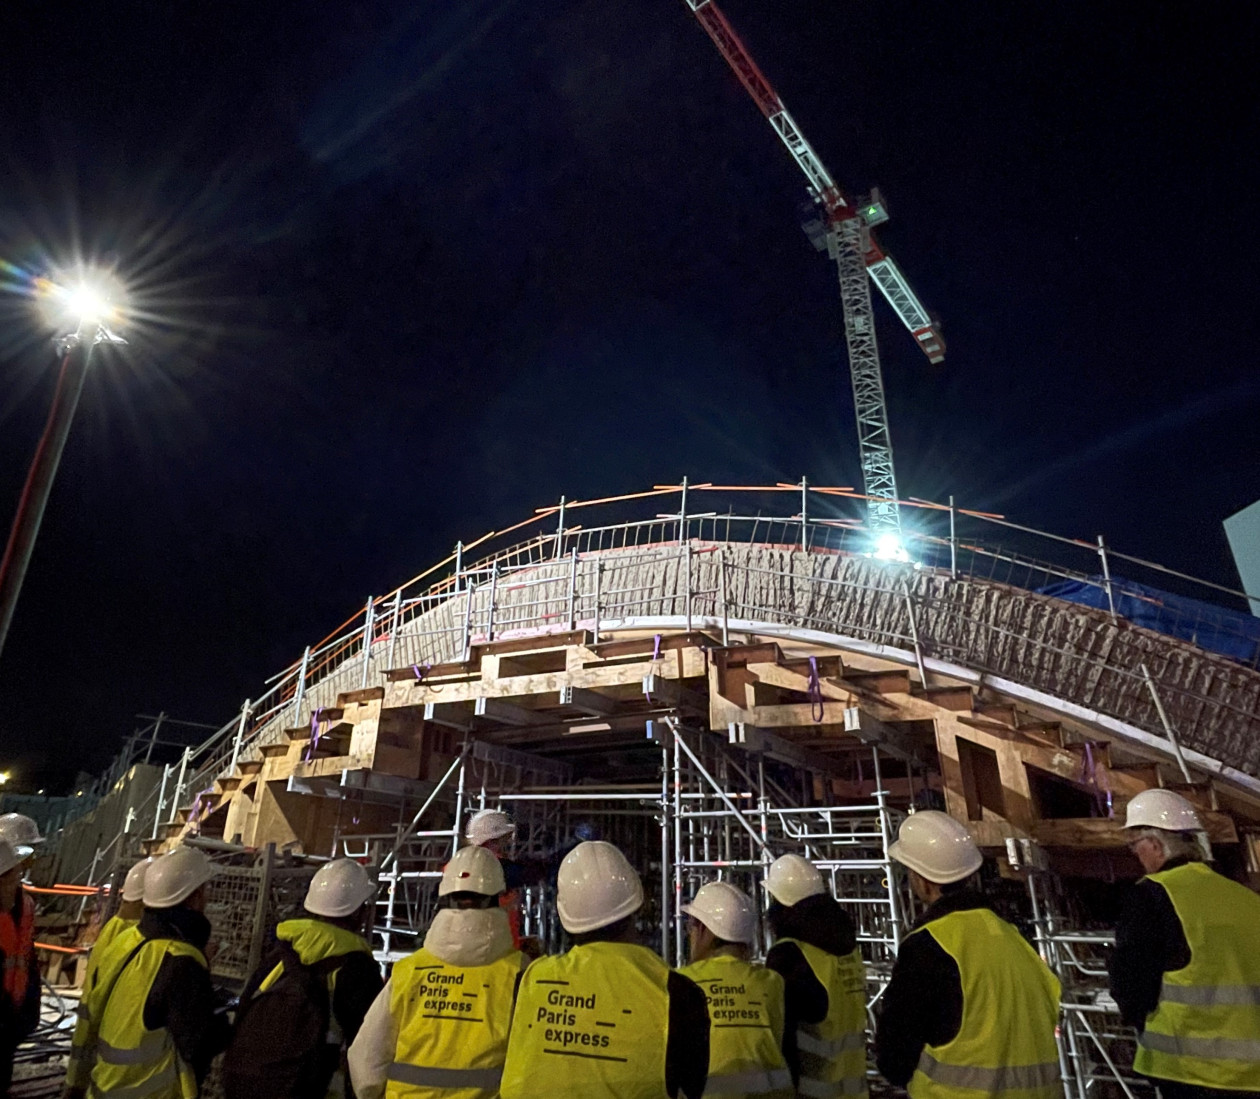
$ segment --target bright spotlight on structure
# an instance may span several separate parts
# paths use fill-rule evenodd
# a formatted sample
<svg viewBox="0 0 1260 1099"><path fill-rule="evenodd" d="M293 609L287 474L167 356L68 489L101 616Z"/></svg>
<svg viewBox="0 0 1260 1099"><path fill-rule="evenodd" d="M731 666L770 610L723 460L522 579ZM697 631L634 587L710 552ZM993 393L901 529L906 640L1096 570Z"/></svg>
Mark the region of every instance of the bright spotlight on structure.
<svg viewBox="0 0 1260 1099"><path fill-rule="evenodd" d="M898 533L891 531L886 531L878 536L875 541L875 547L871 556L875 559L900 563L910 563L911 559Z"/></svg>

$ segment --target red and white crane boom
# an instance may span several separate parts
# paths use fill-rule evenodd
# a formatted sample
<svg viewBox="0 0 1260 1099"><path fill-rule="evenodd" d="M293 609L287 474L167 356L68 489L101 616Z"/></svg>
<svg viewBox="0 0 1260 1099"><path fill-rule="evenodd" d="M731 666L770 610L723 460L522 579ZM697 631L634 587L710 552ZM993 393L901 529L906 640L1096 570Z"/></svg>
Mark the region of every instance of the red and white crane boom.
<svg viewBox="0 0 1260 1099"><path fill-rule="evenodd" d="M870 229L888 219L876 190L862 208L852 204L839 187L714 0L684 0L807 177L810 194L821 205L826 223L828 251L838 266L870 529L877 535L900 531L894 464L867 276L877 285L932 363L944 361L944 343L932 320L893 260L880 249Z"/></svg>

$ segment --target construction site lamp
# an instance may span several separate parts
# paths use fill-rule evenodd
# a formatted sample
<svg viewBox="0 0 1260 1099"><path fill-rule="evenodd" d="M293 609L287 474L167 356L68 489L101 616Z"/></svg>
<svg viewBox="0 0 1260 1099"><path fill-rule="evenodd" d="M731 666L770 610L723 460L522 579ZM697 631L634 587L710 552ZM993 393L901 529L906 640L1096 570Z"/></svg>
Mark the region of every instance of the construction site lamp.
<svg viewBox="0 0 1260 1099"><path fill-rule="evenodd" d="M7 784L10 778L10 773L6 771L0 773L0 785Z"/></svg>

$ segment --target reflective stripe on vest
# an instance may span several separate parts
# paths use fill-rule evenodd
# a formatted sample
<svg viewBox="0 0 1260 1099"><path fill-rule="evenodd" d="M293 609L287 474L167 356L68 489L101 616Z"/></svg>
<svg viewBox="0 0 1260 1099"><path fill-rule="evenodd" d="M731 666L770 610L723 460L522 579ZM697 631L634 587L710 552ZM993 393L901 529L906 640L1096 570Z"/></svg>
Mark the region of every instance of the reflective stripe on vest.
<svg viewBox="0 0 1260 1099"><path fill-rule="evenodd" d="M76 1011L77 1018L67 1070L66 1082L69 1087L82 1089L88 1087L91 1071L96 1059L98 1020L93 1017L99 1015L119 970L142 939L136 926L125 927L102 946L98 945L92 953L96 964L93 982L85 983L83 994Z"/></svg>
<svg viewBox="0 0 1260 1099"><path fill-rule="evenodd" d="M994 1094L1009 1091L1055 1087L1058 1083L1060 1075L1058 1062L1008 1067L987 1068L971 1065L946 1064L938 1061L926 1051L921 1054L917 1068L934 1082L952 1087L963 1088Z"/></svg>
<svg viewBox="0 0 1260 1099"><path fill-rule="evenodd" d="M513 992L525 960L520 952L513 950L485 966L457 966L445 962L424 948L396 964L390 982L390 1010L398 1031L393 1062L387 1073L386 1099L432 1099L457 1090L461 1099L488 1099L497 1095L506 1054L513 1007Z"/></svg>
<svg viewBox="0 0 1260 1099"><path fill-rule="evenodd" d="M762 1095L781 1090L791 1093L792 1083L790 1071L785 1067L779 1069L750 1070L734 1073L709 1074L704 1095L727 1094L750 1095Z"/></svg>
<svg viewBox="0 0 1260 1099"><path fill-rule="evenodd" d="M946 1044L925 1047L907 1089L913 1099L976 1099L977 1094L1010 1099L1062 1099L1056 1032L1060 983L1015 928L984 907L948 913L912 933L930 935L958 966L963 1003L958 1033Z"/></svg>
<svg viewBox="0 0 1260 1099"><path fill-rule="evenodd" d="M860 1096L867 1094L865 968L858 949L845 956L837 956L808 943L789 938L778 941L796 943L828 997L828 1013L819 1024L803 1024L797 1028L796 1043L800 1059L800 1078L797 1084L798 1093L816 1099L832 1099L841 1095Z"/></svg>
<svg viewBox="0 0 1260 1099"><path fill-rule="evenodd" d="M799 1095L806 1096L810 1099L836 1099L841 1096L855 1096L867 1094L868 1087L865 1076L861 1078L846 1078L829 1082L804 1077L799 1081L797 1090Z"/></svg>
<svg viewBox="0 0 1260 1099"><path fill-rule="evenodd" d="M1151 1077L1207 1088L1260 1092L1260 949L1260 896L1217 873L1203 863L1192 862L1146 876L1167 892L1190 949L1190 964L1164 974L1158 1003L1139 1036L1135 1069Z"/></svg>
<svg viewBox="0 0 1260 1099"><path fill-rule="evenodd" d="M424 1067L405 1063L393 1062L388 1071L386 1079L418 1088L431 1088L443 1090L462 1089L476 1089L489 1092L498 1091L502 1073L502 1068L484 1069L453 1069L433 1067Z"/></svg>
<svg viewBox="0 0 1260 1099"><path fill-rule="evenodd" d="M789 1099L795 1094L782 1050L784 1019L784 981L779 974L761 965L755 965L729 954L719 954L681 968L679 972L696 983L705 994L710 1018L709 1074L705 1097L728 1099L752 1095Z"/></svg>
<svg viewBox="0 0 1260 1099"><path fill-rule="evenodd" d="M98 983L100 1004L94 996L88 1006L94 1015L100 1012L95 1064L91 1072L91 1083L95 1091L116 1099L197 1099L198 1085L191 1068L180 1059L168 1029L149 1030L143 1023L144 1009L157 974L168 956L188 957L205 967L203 954L189 943L171 939L152 939L145 942L115 978L103 971ZM124 933L112 944L104 964L116 969L123 965L135 942L132 933Z"/></svg>
<svg viewBox="0 0 1260 1099"><path fill-rule="evenodd" d="M614 1095L621 1099L666 1099L665 1068L669 1007L668 968L650 949L629 943L591 942L572 947L566 954L534 960L521 980L501 1088L503 1099L585 1099Z"/></svg>
<svg viewBox="0 0 1260 1099"><path fill-rule="evenodd" d="M89 1085L88 1094L92 1099L148 1099L155 1097L162 1099L169 1095L178 1095L179 1075L173 1062L160 1072L141 1083L127 1086L110 1086L107 1091L100 1088L94 1081Z"/></svg>

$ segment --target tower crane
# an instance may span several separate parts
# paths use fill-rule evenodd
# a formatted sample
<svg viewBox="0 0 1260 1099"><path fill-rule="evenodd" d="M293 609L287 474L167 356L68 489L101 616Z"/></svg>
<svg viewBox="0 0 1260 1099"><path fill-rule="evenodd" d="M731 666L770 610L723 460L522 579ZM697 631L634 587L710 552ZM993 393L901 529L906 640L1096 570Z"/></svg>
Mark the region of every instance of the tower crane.
<svg viewBox="0 0 1260 1099"><path fill-rule="evenodd" d="M877 188L859 204L850 201L834 180L714 0L684 0L807 177L810 195L822 210L828 255L837 263L870 531L881 554L901 554L900 522L894 464L868 278L875 283L933 364L943 362L945 346L938 330L893 259L880 248L871 229L889 219Z"/></svg>

